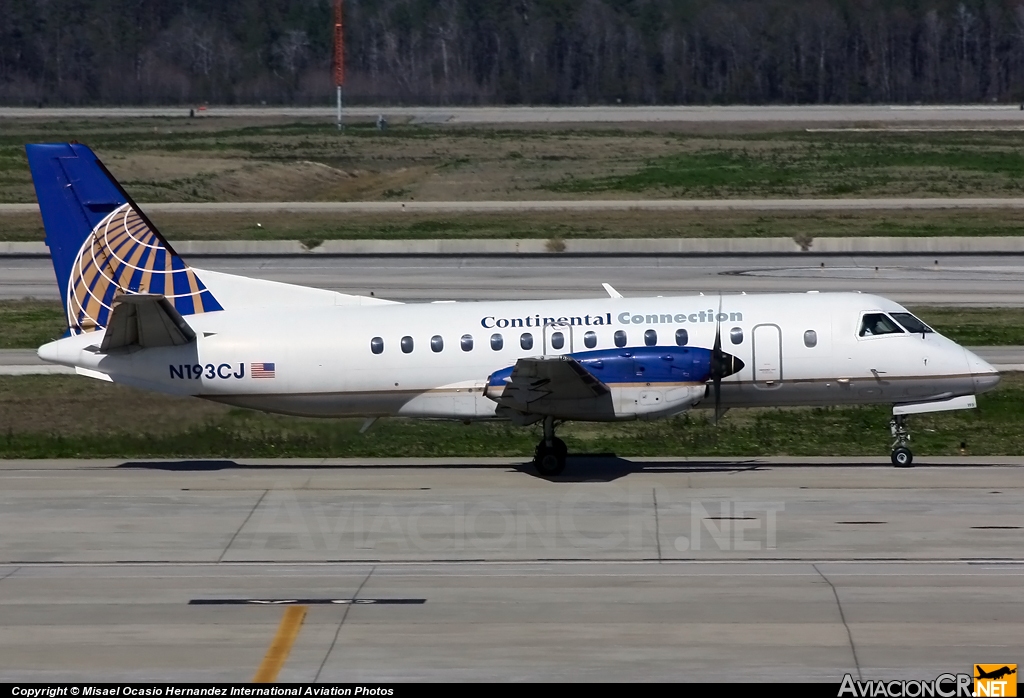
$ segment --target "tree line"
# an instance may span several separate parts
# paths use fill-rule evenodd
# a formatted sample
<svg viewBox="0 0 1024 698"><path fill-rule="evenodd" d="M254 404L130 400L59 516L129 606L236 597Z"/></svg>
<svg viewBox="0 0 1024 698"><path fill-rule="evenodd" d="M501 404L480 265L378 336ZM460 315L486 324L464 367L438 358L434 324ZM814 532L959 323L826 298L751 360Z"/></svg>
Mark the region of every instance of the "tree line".
<svg viewBox="0 0 1024 698"><path fill-rule="evenodd" d="M385 104L777 104L1014 102L1024 99L1024 1L994 0L345 0L345 93L347 102ZM329 104L333 101L331 0L0 0L0 105L149 104Z"/></svg>

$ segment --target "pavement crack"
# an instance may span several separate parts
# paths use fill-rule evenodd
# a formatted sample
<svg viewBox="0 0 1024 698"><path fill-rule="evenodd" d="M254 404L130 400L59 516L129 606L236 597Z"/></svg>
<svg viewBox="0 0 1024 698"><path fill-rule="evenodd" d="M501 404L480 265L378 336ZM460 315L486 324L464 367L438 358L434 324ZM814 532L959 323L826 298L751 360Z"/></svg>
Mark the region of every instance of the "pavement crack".
<svg viewBox="0 0 1024 698"><path fill-rule="evenodd" d="M317 683L329 657L332 653L338 640L342 626L343 626L351 609L354 604L348 604L346 607L327 652L312 682ZM359 594L365 586L376 569L374 565L352 596L353 601L359 598Z"/></svg>
<svg viewBox="0 0 1024 698"><path fill-rule="evenodd" d="M836 587L823 573L816 564L812 564L812 567L830 587L836 600L841 619L847 634L857 674L858 680L862 680L862 676L856 649L851 630L847 622Z"/></svg>
<svg viewBox="0 0 1024 698"><path fill-rule="evenodd" d="M0 577L0 581L2 581L12 576L22 568L20 565L8 573Z"/></svg>
<svg viewBox="0 0 1024 698"><path fill-rule="evenodd" d="M657 551L658 561L662 562L662 553L660 539L660 528L657 497L656 494L656 488L652 488L653 501L654 505L655 531Z"/></svg>
<svg viewBox="0 0 1024 698"><path fill-rule="evenodd" d="M219 557L217 562L222 562L228 551L239 534L244 528L264 499L270 490L269 489L265 489L246 517L245 519L236 531Z"/></svg>

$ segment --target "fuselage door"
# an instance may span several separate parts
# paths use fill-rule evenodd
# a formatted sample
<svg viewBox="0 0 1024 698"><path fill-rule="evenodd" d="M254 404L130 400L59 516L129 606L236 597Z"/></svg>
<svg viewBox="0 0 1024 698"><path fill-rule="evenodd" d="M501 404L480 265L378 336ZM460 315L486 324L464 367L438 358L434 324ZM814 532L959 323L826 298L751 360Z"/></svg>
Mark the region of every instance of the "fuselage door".
<svg viewBox="0 0 1024 698"><path fill-rule="evenodd" d="M762 388L771 388L778 387L783 379L782 362L782 349L781 330L779 326L774 324L762 324L754 327L752 335L752 344L753 372L755 385Z"/></svg>
<svg viewBox="0 0 1024 698"><path fill-rule="evenodd" d="M543 326L543 347L545 355L556 355L571 354L573 351L573 327L568 323L553 323Z"/></svg>

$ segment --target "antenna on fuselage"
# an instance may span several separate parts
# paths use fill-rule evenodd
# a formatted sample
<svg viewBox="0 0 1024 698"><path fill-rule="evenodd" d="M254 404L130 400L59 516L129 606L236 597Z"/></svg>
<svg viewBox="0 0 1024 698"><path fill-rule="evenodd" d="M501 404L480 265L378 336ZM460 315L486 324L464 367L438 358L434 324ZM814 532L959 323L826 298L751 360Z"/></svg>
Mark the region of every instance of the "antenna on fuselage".
<svg viewBox="0 0 1024 698"><path fill-rule="evenodd" d="M622 294L620 293L608 283L602 283L603 288L608 294L610 298L623 298Z"/></svg>

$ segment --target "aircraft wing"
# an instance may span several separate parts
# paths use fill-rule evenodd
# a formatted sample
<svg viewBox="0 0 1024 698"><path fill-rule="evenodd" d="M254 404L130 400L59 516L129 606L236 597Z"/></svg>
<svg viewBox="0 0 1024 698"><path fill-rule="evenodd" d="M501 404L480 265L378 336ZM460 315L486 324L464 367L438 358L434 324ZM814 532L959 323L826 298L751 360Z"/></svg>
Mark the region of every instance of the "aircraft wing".
<svg viewBox="0 0 1024 698"><path fill-rule="evenodd" d="M609 388L574 359L567 356L520 358L515 365L503 391L496 401L501 405L521 412L540 414L546 413L548 405L573 401L586 401L597 400L611 393Z"/></svg>
<svg viewBox="0 0 1024 698"><path fill-rule="evenodd" d="M133 346L145 348L184 345L194 340L196 335L173 305L165 296L157 294L134 294L121 296L115 300L104 338L100 348L102 352Z"/></svg>

